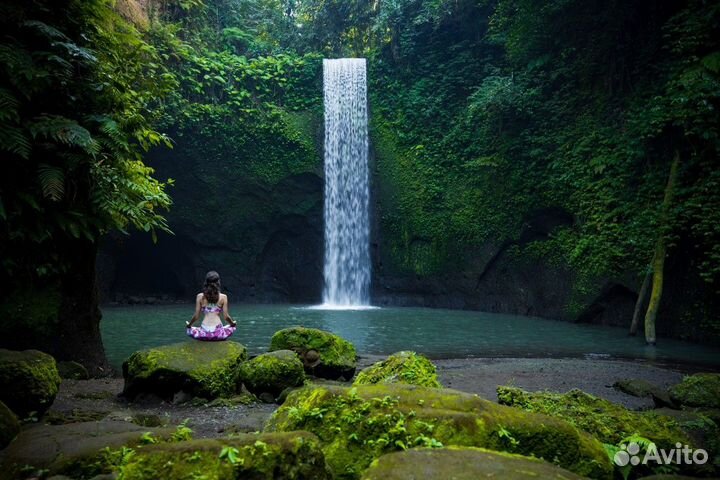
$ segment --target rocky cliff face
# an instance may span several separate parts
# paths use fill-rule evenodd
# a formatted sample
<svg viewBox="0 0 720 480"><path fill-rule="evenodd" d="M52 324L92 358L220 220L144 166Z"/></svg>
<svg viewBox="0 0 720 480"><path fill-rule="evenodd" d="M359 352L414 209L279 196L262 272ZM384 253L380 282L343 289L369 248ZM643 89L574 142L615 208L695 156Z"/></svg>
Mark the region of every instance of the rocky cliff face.
<svg viewBox="0 0 720 480"><path fill-rule="evenodd" d="M137 233L107 238L99 259L99 272L105 300L139 302L176 299L191 301L200 288L206 272L213 269L220 273L224 288L236 302L314 302L319 301L322 281L323 202L322 160L318 144L319 118L308 113L302 117L306 124L301 128L294 128L300 122L287 122L288 135L282 139L251 138L237 144L228 144L202 150L185 143L186 134L174 137L178 143L174 149L152 152L148 163L154 167L158 178L174 178L174 186L170 192L175 202L167 217L174 235L160 235L155 246L148 235ZM275 140L281 147L271 152L272 145L262 146Z"/></svg>

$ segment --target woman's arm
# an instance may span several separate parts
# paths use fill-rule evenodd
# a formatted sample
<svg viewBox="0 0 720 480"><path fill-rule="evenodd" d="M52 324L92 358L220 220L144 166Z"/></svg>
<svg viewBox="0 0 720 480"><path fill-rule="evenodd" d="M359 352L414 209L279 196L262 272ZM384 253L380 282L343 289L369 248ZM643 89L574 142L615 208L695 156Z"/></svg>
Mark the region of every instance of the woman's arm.
<svg viewBox="0 0 720 480"><path fill-rule="evenodd" d="M193 316L189 322L186 321L186 325L188 328L191 327L194 322L199 318L201 307L201 302L202 294L198 294L196 298L196 304L195 311Z"/></svg>
<svg viewBox="0 0 720 480"><path fill-rule="evenodd" d="M228 300L227 296L225 296L225 300L223 306L223 311L225 318L232 327L236 326L236 323L232 318L229 313Z"/></svg>

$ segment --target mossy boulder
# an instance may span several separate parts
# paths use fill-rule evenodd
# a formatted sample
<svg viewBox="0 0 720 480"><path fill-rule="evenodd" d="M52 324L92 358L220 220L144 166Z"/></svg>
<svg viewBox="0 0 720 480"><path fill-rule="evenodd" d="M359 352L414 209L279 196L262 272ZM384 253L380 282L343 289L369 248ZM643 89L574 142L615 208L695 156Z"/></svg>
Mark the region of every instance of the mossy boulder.
<svg viewBox="0 0 720 480"><path fill-rule="evenodd" d="M375 460L362 476L362 480L403 480L430 479L475 480L483 478L495 478L505 480L535 480L539 479L578 480L584 478L569 471L544 461L535 458L478 448L450 446L436 449L421 448L387 454Z"/></svg>
<svg viewBox="0 0 720 480"><path fill-rule="evenodd" d="M89 478L97 474L109 472L110 468L107 448L114 450L124 446L134 447L143 443L143 437L148 438L148 431L155 440L169 439L174 432L174 428L149 428L123 421L103 420L57 425L36 424L22 430L18 437L0 454L0 480L6 480L32 477L31 473L33 468L45 475L64 474L76 478Z"/></svg>
<svg viewBox="0 0 720 480"><path fill-rule="evenodd" d="M303 385L305 378L303 364L292 350L279 350L260 355L242 364L239 369L239 379L249 392L260 397L263 393L269 393L273 399L277 398L284 389Z"/></svg>
<svg viewBox="0 0 720 480"><path fill-rule="evenodd" d="M498 386L497 391L499 404L520 408L529 412L536 412L560 418L591 434L604 443L617 444L632 435L637 434L654 442L659 448L674 449L676 443L693 444L688 436L673 419L651 412L634 412L624 407L575 389L563 394L544 392L530 393L514 387Z"/></svg>
<svg viewBox="0 0 720 480"><path fill-rule="evenodd" d="M359 372L353 384L360 385L383 383L402 383L435 388L442 387L437 378L436 367L428 358L411 351L401 351L389 356L386 360L374 364Z"/></svg>
<svg viewBox="0 0 720 480"><path fill-rule="evenodd" d="M89 374L87 370L84 366L77 362L71 361L63 361L57 363L57 366L60 377L63 379L84 380L89 379Z"/></svg>
<svg viewBox="0 0 720 480"><path fill-rule="evenodd" d="M25 418L32 414L41 415L50 408L58 392L61 381L54 358L48 354L35 350L16 351L0 349L0 401L4 402L18 417Z"/></svg>
<svg viewBox="0 0 720 480"><path fill-rule="evenodd" d="M204 478L218 480L244 478L256 480L281 478L289 480L296 479L330 479L318 439L306 431L268 434L239 434L229 439L205 439L148 446L138 450L120 469L119 473L121 478L137 480L152 480L160 478L167 480L183 480L193 478Z"/></svg>
<svg viewBox="0 0 720 480"><path fill-rule="evenodd" d="M20 430L20 425L16 416L4 403L0 401L0 449L4 448L16 437Z"/></svg>
<svg viewBox="0 0 720 480"><path fill-rule="evenodd" d="M355 348L352 343L332 333L318 329L299 327L292 327L276 332L272 337L269 351L284 350L291 350L297 353L307 373L319 377L333 379L343 378L347 380L351 379L355 372L357 364L357 357Z"/></svg>
<svg viewBox="0 0 720 480"><path fill-rule="evenodd" d="M611 478L612 467L601 443L563 420L499 405L474 395L448 389L437 389L397 383L389 384L364 385L350 388L338 386L307 386L290 393L285 403L275 412L266 425L266 431L282 431L305 430L315 433L322 441L326 460L336 478L358 478L373 460L384 454L416 446L427 447L450 445L481 447L543 458L579 474L599 478Z"/></svg>
<svg viewBox="0 0 720 480"><path fill-rule="evenodd" d="M665 416L672 418L687 434L692 440L694 445L704 448L710 455L710 463L720 468L720 410L710 409L686 409L680 410L667 408L653 410L653 414Z"/></svg>
<svg viewBox="0 0 720 480"><path fill-rule="evenodd" d="M123 364L123 374L125 381L123 395L131 400L143 393L156 395L164 399L171 400L175 393L183 391L191 395L208 399L233 396L236 392L238 367L247 357L246 348L239 343L231 341L211 342L190 341L134 352Z"/></svg>
<svg viewBox="0 0 720 480"><path fill-rule="evenodd" d="M685 377L681 383L673 386L669 390L671 399L678 404L685 406L711 408L720 408L720 374L714 373L699 373Z"/></svg>

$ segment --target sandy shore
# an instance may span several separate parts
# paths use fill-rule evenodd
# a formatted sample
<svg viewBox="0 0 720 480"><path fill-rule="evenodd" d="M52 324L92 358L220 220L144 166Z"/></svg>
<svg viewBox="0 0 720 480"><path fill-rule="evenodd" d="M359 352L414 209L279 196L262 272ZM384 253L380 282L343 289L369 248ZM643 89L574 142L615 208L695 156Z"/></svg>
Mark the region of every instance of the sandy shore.
<svg viewBox="0 0 720 480"><path fill-rule="evenodd" d="M435 360L440 380L444 386L471 393L496 401L495 389L499 385L512 385L531 391L544 390L563 392L577 388L633 409L652 408L652 401L630 396L613 389L612 384L619 379L640 378L667 387L682 380L683 373L673 368L654 366L639 362L620 360L591 359L477 358ZM124 386L121 377L81 381L65 380L47 418L56 418L69 420L96 419L109 416L122 419L142 418L173 425L186 420L195 433L195 437L215 437L234 432L249 432L261 430L264 423L277 406L266 404L228 406L210 406L163 403L156 401L129 403L118 396ZM361 356L359 363L360 369L384 357Z"/></svg>

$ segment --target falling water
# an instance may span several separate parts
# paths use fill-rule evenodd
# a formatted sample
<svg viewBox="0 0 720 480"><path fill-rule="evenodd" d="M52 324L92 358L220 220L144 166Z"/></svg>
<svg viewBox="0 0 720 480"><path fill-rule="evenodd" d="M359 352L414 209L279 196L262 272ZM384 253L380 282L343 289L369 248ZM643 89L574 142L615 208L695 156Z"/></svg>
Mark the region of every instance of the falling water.
<svg viewBox="0 0 720 480"><path fill-rule="evenodd" d="M357 307L369 305L370 269L369 238L368 129L366 73L366 59L325 59L323 63L324 71L325 159L325 248L323 305L328 308Z"/></svg>

